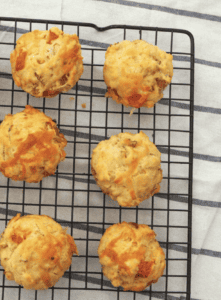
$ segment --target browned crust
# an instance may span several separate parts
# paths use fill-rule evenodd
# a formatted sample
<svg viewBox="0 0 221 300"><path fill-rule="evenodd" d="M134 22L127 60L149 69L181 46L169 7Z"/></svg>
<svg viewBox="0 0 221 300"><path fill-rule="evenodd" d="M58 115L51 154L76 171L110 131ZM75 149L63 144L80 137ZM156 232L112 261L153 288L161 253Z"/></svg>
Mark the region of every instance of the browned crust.
<svg viewBox="0 0 221 300"><path fill-rule="evenodd" d="M83 72L83 58L81 55L81 47L79 43L79 39L76 34L70 35L66 34L57 28L53 27L48 31L41 31L37 30L24 34L18 39L16 49L11 52L10 59L12 70L12 74L15 84L36 98L43 97L52 98L59 94L59 93L68 91L76 84ZM53 54L58 58L56 60L57 66L53 60L53 57L46 61L47 53L44 53L44 57L39 58L35 60L35 53L32 53L32 48L37 47L35 43L42 40L45 40L46 45L51 45L52 47L56 43L60 45L59 51ZM33 57L34 63L30 63L28 59L29 57ZM28 43L33 38L34 43ZM51 77L45 75L51 73ZM24 52L23 48L28 49ZM39 47L39 53L42 51ZM39 65L32 65L37 63ZM32 78L31 76L27 74L32 74Z"/></svg>
<svg viewBox="0 0 221 300"><path fill-rule="evenodd" d="M45 215L30 215L21 217L18 213L15 217L10 220L7 227L1 237L0 244L0 253L1 263L5 270L5 275L8 280L16 280L17 283L22 285L27 289L46 289L53 286L59 279L63 275L64 271L68 269L71 263L73 254L78 254L78 250L73 238L64 231L61 226L50 217ZM21 273L19 278L16 273L21 270L22 264L25 266L26 274ZM14 261L13 257L17 257L20 252L21 260ZM34 265L38 270L38 274L33 273L32 269ZM33 224L39 228L40 234L34 229ZM26 221L29 220L30 227L27 228ZM2 260L2 257L7 257L7 251L9 251L7 259ZM8 259L13 261L13 263L8 263ZM13 252L14 256L11 256Z"/></svg>
<svg viewBox="0 0 221 300"><path fill-rule="evenodd" d="M11 178L16 181L17 180L24 180L28 182L39 182L44 177L54 174L57 165L55 165L55 157L60 156L60 161L64 160L66 155L65 151L58 149L58 144L62 145L62 149L67 145L67 141L62 133L60 133L56 125L50 117L45 116L45 127L40 131L35 132L28 135L27 139L23 141L21 140L19 144L13 145L11 143L11 147L17 147L17 149L13 156L10 156L2 161L0 156L0 170L4 175L6 177ZM43 113L29 105L26 105L25 110L20 113L26 114L26 117L36 114L42 115ZM13 168L17 166L17 165L21 165L21 171L18 175L13 173ZM36 175L39 173L38 179L32 180L29 173ZM34 151L36 153L30 158L26 158L26 155ZM48 165L47 168L43 165L46 160ZM9 117L13 118L12 114L5 117ZM4 119L0 127L4 125ZM14 126L12 124L11 128Z"/></svg>

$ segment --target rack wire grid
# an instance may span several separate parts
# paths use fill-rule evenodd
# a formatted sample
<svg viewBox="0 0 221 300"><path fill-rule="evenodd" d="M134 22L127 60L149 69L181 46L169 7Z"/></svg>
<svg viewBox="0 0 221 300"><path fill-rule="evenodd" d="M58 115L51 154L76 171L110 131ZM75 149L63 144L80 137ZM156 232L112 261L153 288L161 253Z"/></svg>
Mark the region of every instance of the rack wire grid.
<svg viewBox="0 0 221 300"><path fill-rule="evenodd" d="M6 280L1 266L0 273L1 300L11 299L116 299L120 300L163 299L177 300L190 299L191 257L192 174L193 158L194 42L192 34L184 30L116 25L100 28L93 24L68 22L7 18L0 18L0 121L9 113L14 114L23 110L26 104L30 104L56 120L58 127L69 142L65 149L67 154L65 161L60 163L54 176L46 177L39 183L29 183L12 181L0 174L0 230L3 231L9 220L19 212L23 215L28 214L45 214L51 216L63 226L68 228L67 232L74 237L80 255L72 257L72 265L54 287L45 291L27 291L12 281ZM138 207L126 208L121 207L101 192L94 180L90 168L90 162L92 151L99 142L121 132L137 133L141 130L147 134L161 152L163 176L160 193L141 203ZM37 99L29 95L15 85L12 79L9 56L16 44L16 40L24 33L37 29L47 30L56 25L65 32L78 35L82 46L82 55L84 59L84 72L78 83L68 92L49 99L41 98ZM126 108L112 100L104 97L106 89L103 79L103 67L107 46L125 39L129 40L142 39L153 44L173 55L174 76L171 83L164 92L164 97L152 109L140 108L130 116L130 108ZM163 275L156 284L150 286L142 292L124 292L122 288L114 288L109 280L103 276L97 253L99 241L106 228L113 224L124 221L149 225L155 232L166 257L166 267Z"/></svg>

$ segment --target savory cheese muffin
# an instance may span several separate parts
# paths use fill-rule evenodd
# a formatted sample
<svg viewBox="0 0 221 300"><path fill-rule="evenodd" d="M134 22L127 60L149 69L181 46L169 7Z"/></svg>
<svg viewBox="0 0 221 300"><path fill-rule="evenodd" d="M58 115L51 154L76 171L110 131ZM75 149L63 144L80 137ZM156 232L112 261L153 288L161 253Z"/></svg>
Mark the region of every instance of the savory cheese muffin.
<svg viewBox="0 0 221 300"><path fill-rule="evenodd" d="M118 201L119 205L129 207L138 205L141 202L160 191L160 183L162 179L161 160L161 154L153 143L149 140L148 136L141 131L139 134L125 133L120 133L111 137L109 140L105 140L100 142L92 152L91 167L92 173L98 185L104 193L110 196L114 200Z"/></svg>
<svg viewBox="0 0 221 300"><path fill-rule="evenodd" d="M106 230L100 241L98 249L98 253L101 265L102 265L104 275L111 280L112 285L116 287L120 286L124 287L124 291L130 290L131 291L141 291L151 284L157 282L162 275L165 267L165 255L157 240L155 239L156 233L146 225L140 225L133 223L122 222L111 226Z"/></svg>
<svg viewBox="0 0 221 300"><path fill-rule="evenodd" d="M44 215L29 215L21 217L18 215L11 219L1 236L0 243L0 254L1 264L5 271L5 275L8 280L13 280L26 289L43 290L53 286L70 266L72 261L72 254L79 254L73 238L73 237L66 233L66 230L62 229L61 225L48 216Z"/></svg>
<svg viewBox="0 0 221 300"><path fill-rule="evenodd" d="M74 86L81 76L83 72L83 59L81 55L81 46L78 38L76 34L70 35L65 33L56 27L54 27L49 30L43 31L35 30L22 35L17 41L16 49L11 53L10 57L12 73L13 78L17 86L22 88L25 91L35 97L44 97L51 98L62 92L65 92L69 90Z"/></svg>
<svg viewBox="0 0 221 300"><path fill-rule="evenodd" d="M33 107L26 105L24 110L14 115L8 114L0 125L0 171L7 177L16 181L19 180L29 182L39 182L44 177L54 174L59 163L65 159L66 154L63 149L67 145L67 141L62 133L60 133L55 123L52 119Z"/></svg>
<svg viewBox="0 0 221 300"><path fill-rule="evenodd" d="M155 106L153 105L163 97L163 91L171 81L173 74L172 55L168 54L154 45L150 44L143 40L126 41L126 40L110 46L105 55L105 62L103 72L104 80L108 89L105 95L106 97L110 97L118 103L135 108L139 108L144 106L149 108Z"/></svg>

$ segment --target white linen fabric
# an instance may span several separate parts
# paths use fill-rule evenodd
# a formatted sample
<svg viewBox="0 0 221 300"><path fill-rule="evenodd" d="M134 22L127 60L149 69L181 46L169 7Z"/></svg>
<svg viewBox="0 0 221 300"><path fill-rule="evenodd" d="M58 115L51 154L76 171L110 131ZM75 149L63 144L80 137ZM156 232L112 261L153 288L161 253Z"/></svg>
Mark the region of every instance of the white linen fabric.
<svg viewBox="0 0 221 300"><path fill-rule="evenodd" d="M184 29L192 33L195 43L195 61L193 177L192 228L192 255L191 300L220 300L221 290L221 184L221 102L219 88L221 80L221 38L221 2L214 0L194 0L190 2L169 0L96 0L92 1L86 0L75 1L71 0L36 1L22 0L18 1L8 0L0 0L0 17L10 17L92 23L101 27L120 24L126 25ZM0 190L1 232L5 226L5 215L9 219L18 212L47 214L61 222L63 226L68 226L65 222L83 222L67 230L74 236L81 258L73 258L72 269L73 273L70 281L68 272L52 290L36 292L18 289L15 283L6 281L1 270L2 282L5 286L1 290L3 300L22 299L67 299L137 299L160 299L183 300L187 297L178 291L185 291L185 281L181 276L187 273L186 264L168 266L167 275L178 275L169 279L166 286L167 294L161 292L165 290L165 276L156 286L142 293L123 292L112 287L107 278L102 278L102 291L101 280L98 260L93 264L88 262L95 256L102 230L108 226L93 224L93 222L102 222L104 217L102 212L105 206L105 223L115 223L121 221L136 221L136 211L126 209L119 218L117 204L111 202L107 196L103 201L103 194L90 193L89 200L82 191L89 188L95 191L99 191L90 175L77 175L68 180L65 172L75 167L76 174L91 173L88 164L83 161L98 141L120 131L112 129L106 132L97 128L90 131L83 126L104 124L106 118L101 114L94 114L90 125L86 111L93 109L106 109L106 98L93 98L93 108L88 95L91 87L87 80L91 74L91 58L86 50L92 45L101 50L96 58L96 64L104 63L104 50L110 44L124 39L121 31L98 32L89 28L80 28L80 37L86 62L84 80L79 82L79 90L85 92L73 102L68 96L55 100L38 100L29 97L29 104L41 109L60 122L62 132L68 136L69 146L67 152L70 157L76 150L76 156L82 158L72 167L68 160L59 169L61 175L46 179L36 187L41 187L41 206L39 206L39 193L35 192L36 185L10 182L10 194L5 187ZM156 228L157 236L165 250L165 242L181 242L169 248L167 258L180 258L186 260L187 247L181 243L187 241L187 233L177 228L170 229L169 240L165 238L166 231L159 229L169 221L167 211L154 211L154 225L161 225ZM154 208L170 208L169 225L187 225L188 212L184 215L171 209L181 209L188 210L187 198L179 196L167 199L168 188L166 177L162 184L161 196L155 197ZM0 64L0 89L11 89L10 65L1 59ZM117 111L108 117L108 127L121 127L120 113L122 109L109 99L108 110ZM6 29L15 27L13 22L0 21L0 43L13 42L14 34ZM3 90L0 95L0 122L5 114L11 112L11 94ZM190 42L186 35L174 36L174 48L180 50L189 51ZM189 115L189 102L183 103L177 101L177 105L171 106L171 113ZM165 51L170 51L170 33L162 34L158 32L158 42ZM27 102L26 96L14 96L13 113L20 111ZM168 143L168 136L159 134L155 139L155 143L161 145L162 160L168 159L168 152L163 152L163 145ZM186 192L189 188L171 180L169 190L173 194ZM186 177L186 168L177 168L170 165L170 177ZM171 159L187 162L188 155L183 154L184 149L179 148L174 156L171 151ZM150 212L140 213L138 219L139 223L151 224ZM168 113L168 106L163 98L157 105L155 112ZM129 119L125 117L124 128L137 126L136 113ZM161 128L168 125L166 117L156 116L156 124ZM174 119L174 128L184 130L189 128L184 118L180 124ZM19 23L17 38L23 33L29 31L28 24ZM106 88L104 82L97 82L93 87L101 95ZM183 136L176 135L173 141L177 145L187 145L189 141L183 142ZM79 145L73 150L73 129L67 126L79 125L74 136ZM64 111L59 115L53 109L61 99ZM188 67L189 63L178 59L174 62L176 66ZM10 58L6 48L0 46L0 56ZM152 126L147 119L149 115L144 115L145 119L141 119L141 126ZM75 207L71 209L73 198L68 191L75 188ZM128 38L139 38L138 32L128 31ZM90 137L94 143L90 149L83 143ZM0 186L7 186L7 180L0 174ZM189 73L180 77L175 74L174 79L188 80ZM102 70L98 68L93 71L101 80ZM70 109L76 109L81 110L75 123L75 114ZM45 24L41 26L33 23L33 29L45 29ZM149 38L152 44L155 40L155 35L148 34L145 39ZM87 104L85 113L81 106L82 102ZM162 164L167 178L167 164ZM185 90L179 89L180 93L189 94ZM21 191L17 187L23 187L25 198ZM64 198L68 207L62 206ZM89 273L85 279L85 267ZM72 32L72 28L67 26L66 30ZM88 232L87 224L92 227ZM170 92L165 92L166 99ZM53 190L58 189L57 196ZM69 286L76 289L67 290ZM144 208L152 207L147 204ZM141 112L148 112L145 108ZM55 210L55 201L58 206ZM87 208L90 200L90 209Z"/></svg>

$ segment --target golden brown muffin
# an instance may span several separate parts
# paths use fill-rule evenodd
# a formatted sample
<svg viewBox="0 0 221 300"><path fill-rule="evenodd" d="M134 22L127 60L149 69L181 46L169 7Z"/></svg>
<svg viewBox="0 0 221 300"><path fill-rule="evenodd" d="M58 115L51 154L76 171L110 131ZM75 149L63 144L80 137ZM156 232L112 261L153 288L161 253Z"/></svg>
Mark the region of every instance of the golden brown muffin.
<svg viewBox="0 0 221 300"><path fill-rule="evenodd" d="M133 223L122 222L111 226L106 230L100 241L98 249L98 253L101 265L102 265L104 275L111 280L112 285L116 287L122 286L126 292L128 290L135 291L141 291L151 284L157 282L162 275L165 267L165 255L157 240L155 238L156 234L150 227L144 224L140 225Z"/></svg>
<svg viewBox="0 0 221 300"><path fill-rule="evenodd" d="M172 55L168 54L154 45L150 44L143 40L126 41L126 40L110 46L105 55L106 60L105 61L103 73L105 82L108 88L108 90L105 96L110 97L118 103L135 108L139 108L144 106L149 108L155 106L153 105L163 97L163 91L171 81L173 74Z"/></svg>
<svg viewBox="0 0 221 300"><path fill-rule="evenodd" d="M37 98L42 97L51 98L62 92L65 92L69 90L74 86L81 76L83 72L83 59L81 55L81 46L78 38L76 34L71 35L67 34L55 27L54 27L47 31L41 31L37 30L24 34L17 40L17 44L15 50L11 53L10 58L13 78L17 86L22 88L23 90Z"/></svg>
<svg viewBox="0 0 221 300"><path fill-rule="evenodd" d="M70 266L72 261L72 256L74 253L78 255L78 251L73 238L62 229L61 225L48 216L44 215L29 215L21 217L18 215L11 219L1 236L0 243L0 254L1 264L5 271L5 275L8 280L13 280L26 289L43 290L53 286Z"/></svg>
<svg viewBox="0 0 221 300"><path fill-rule="evenodd" d="M109 140L101 141L93 151L92 155L91 166L92 173L98 185L104 193L109 195L114 200L118 201L119 205L129 207L139 205L140 202L159 192L160 188L159 184L162 180L161 159L161 154L156 147L142 131L138 134L124 133L119 133L118 135L112 136Z"/></svg>
<svg viewBox="0 0 221 300"><path fill-rule="evenodd" d="M51 118L47 116L42 112L26 104L26 108L21 112L14 114L16 115L7 114L0 126L0 170L5 176L17 181L18 180L29 182L39 182L44 177L54 174L59 163L65 159L66 154L63 149L67 145L67 141L62 133L60 133L56 125Z"/></svg>

